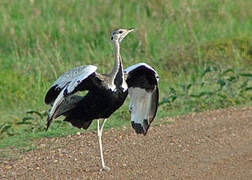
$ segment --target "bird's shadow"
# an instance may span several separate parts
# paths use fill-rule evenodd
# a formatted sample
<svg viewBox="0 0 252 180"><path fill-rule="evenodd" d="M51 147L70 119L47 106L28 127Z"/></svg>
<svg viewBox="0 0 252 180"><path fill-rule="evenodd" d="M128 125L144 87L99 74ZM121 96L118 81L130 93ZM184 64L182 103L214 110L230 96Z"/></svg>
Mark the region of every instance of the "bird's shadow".
<svg viewBox="0 0 252 180"><path fill-rule="evenodd" d="M88 173L94 173L107 172L103 170L99 167L95 166L86 166L84 170L83 171L83 172Z"/></svg>

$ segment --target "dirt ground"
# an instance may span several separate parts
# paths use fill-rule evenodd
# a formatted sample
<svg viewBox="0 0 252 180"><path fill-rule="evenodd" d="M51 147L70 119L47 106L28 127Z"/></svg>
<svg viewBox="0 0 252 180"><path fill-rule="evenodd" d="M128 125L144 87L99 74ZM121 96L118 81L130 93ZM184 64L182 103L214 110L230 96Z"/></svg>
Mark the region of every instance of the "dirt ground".
<svg viewBox="0 0 252 180"><path fill-rule="evenodd" d="M97 138L95 132L88 132L60 138L44 138L37 141L39 149L24 153L15 160L0 160L0 179L248 179L252 179L252 107L247 107L240 109L226 109L210 111L197 114L191 114L186 116L163 119L164 122L171 122L149 128L148 136L136 135L132 129L118 130L113 129L105 130L103 137L105 164L112 169L109 172L99 171L100 163Z"/></svg>

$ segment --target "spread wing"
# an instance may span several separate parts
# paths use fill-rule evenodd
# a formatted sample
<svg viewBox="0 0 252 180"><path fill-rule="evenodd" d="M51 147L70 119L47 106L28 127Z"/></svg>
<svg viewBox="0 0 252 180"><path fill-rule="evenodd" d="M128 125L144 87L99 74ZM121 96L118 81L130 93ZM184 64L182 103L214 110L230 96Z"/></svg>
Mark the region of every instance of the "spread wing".
<svg viewBox="0 0 252 180"><path fill-rule="evenodd" d="M66 72L61 75L54 83L50 88L47 93L44 100L46 104L53 104L55 100L62 90L62 89L66 87L66 85L73 81L76 78L81 75L85 75L88 76L95 72L97 68L97 67L92 65L89 65L85 66L80 66Z"/></svg>
<svg viewBox="0 0 252 180"><path fill-rule="evenodd" d="M158 105L159 94L158 85L158 76L155 70L148 65L144 63L138 63L140 64L133 65L125 69L124 72L127 73L127 77L126 81L128 85L128 89L130 100L129 109L131 113L131 120L132 126L135 130L137 134L142 134L146 135L146 134L151 123L154 119L157 111Z"/></svg>
<svg viewBox="0 0 252 180"><path fill-rule="evenodd" d="M49 113L49 115L47 121L47 129L48 129L52 120L62 114L67 110L71 109L77 103L81 100L81 96L75 95L74 93L80 90L89 90L93 88L95 88L95 82L98 79L96 72L97 67L92 65L87 65L89 66L81 66L66 72L59 77L51 87L47 93L45 97L45 103L48 104L52 104L52 107Z"/></svg>

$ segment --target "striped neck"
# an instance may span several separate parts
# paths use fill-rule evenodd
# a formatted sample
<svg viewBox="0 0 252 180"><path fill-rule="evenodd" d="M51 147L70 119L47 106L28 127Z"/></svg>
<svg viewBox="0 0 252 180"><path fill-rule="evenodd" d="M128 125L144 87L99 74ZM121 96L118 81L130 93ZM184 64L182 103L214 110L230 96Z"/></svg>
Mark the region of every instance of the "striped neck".
<svg viewBox="0 0 252 180"><path fill-rule="evenodd" d="M127 88L127 86L125 86L126 83L124 79L123 68L122 59L120 55L120 45L118 41L116 39L114 42L114 65L112 71L109 76L111 77L111 88L113 91L122 87L124 92Z"/></svg>

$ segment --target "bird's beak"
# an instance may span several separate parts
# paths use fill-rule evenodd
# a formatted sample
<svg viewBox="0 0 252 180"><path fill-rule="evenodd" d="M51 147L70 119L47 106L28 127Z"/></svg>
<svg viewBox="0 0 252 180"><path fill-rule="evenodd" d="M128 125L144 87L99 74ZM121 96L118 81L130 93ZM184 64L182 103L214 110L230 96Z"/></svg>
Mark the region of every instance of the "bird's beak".
<svg viewBox="0 0 252 180"><path fill-rule="evenodd" d="M128 29L125 33L125 34L123 38L131 32L132 32L136 29L135 28L132 28Z"/></svg>
<svg viewBox="0 0 252 180"><path fill-rule="evenodd" d="M124 33L119 39L119 43L131 32L135 30L135 28L131 28L126 31Z"/></svg>
<svg viewBox="0 0 252 180"><path fill-rule="evenodd" d="M135 28L130 28L129 30L128 28L128 33L129 33L135 30Z"/></svg>

